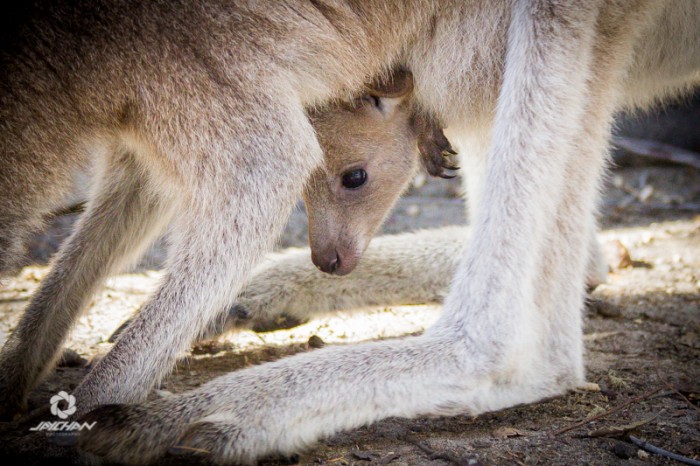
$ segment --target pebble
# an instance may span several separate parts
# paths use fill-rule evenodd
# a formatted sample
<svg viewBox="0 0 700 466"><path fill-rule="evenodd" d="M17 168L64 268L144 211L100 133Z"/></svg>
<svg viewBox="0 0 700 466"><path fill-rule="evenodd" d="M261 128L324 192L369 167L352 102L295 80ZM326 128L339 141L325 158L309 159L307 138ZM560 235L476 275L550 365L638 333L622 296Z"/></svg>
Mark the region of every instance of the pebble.
<svg viewBox="0 0 700 466"><path fill-rule="evenodd" d="M623 459L627 459L632 458L637 456L637 451L638 451L637 447L631 444L624 442L619 441L614 444L611 450L617 457Z"/></svg>
<svg viewBox="0 0 700 466"><path fill-rule="evenodd" d="M313 335L309 338L308 343L309 347L319 349L317 348L321 348L326 345L325 344L325 343L320 337L316 335Z"/></svg>

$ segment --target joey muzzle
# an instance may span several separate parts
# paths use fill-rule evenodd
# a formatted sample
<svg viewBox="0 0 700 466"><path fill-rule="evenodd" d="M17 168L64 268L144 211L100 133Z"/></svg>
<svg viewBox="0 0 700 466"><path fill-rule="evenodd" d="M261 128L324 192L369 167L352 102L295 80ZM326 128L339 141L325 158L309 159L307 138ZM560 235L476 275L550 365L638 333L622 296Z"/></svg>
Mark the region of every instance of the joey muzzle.
<svg viewBox="0 0 700 466"><path fill-rule="evenodd" d="M323 272L340 276L348 274L356 267L357 263L356 255L352 254L347 254L340 251L333 245L322 249L311 248L312 261L317 268Z"/></svg>

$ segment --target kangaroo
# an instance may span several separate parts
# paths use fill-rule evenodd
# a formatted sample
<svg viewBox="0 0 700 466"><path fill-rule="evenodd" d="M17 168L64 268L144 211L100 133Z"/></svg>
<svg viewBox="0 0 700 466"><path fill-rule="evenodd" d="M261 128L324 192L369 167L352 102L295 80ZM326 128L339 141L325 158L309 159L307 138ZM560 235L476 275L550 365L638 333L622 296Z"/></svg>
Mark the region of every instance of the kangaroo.
<svg viewBox="0 0 700 466"><path fill-rule="evenodd" d="M162 285L113 347L73 392L84 420L97 422L94 429L80 433L78 448L112 461L145 463L175 449L205 452L215 462L251 462L271 452L290 453L326 435L391 416L477 414L564 393L584 381L581 311L598 186L605 169L611 114L622 107L640 107L687 91L700 80L700 4L694 1L592 1L513 0L501 2L350 0L257 2L138 2L101 0L78 5L53 2L31 9L28 21L3 36L1 96L3 198L16 207L3 220L2 268L9 267L18 247L5 233L31 221L26 214L49 188L65 183L59 168L88 144L106 151L103 175L86 215L33 301L32 326L20 324L2 352L0 388L5 406L16 404L50 359L82 303L66 300L71 288L92 288L94 276L133 256L154 233L170 223L171 253ZM440 319L420 337L319 350L222 376L192 391L144 403L149 388L167 373L178 353L235 298L264 252L269 250L310 174L322 163L322 151L306 110L349 94L398 65L415 75L415 104L442 123L466 166L473 234L461 251ZM41 172L48 187L26 195L17 181ZM37 157L31 171L13 168L21 158L59 150L61 157Z"/></svg>

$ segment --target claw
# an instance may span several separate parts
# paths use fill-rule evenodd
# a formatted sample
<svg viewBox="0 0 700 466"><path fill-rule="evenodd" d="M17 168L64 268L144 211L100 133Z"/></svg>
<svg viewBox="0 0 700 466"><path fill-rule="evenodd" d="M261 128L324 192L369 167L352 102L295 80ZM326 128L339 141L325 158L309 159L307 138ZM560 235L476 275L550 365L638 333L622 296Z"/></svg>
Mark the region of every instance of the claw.
<svg viewBox="0 0 700 466"><path fill-rule="evenodd" d="M413 127L416 132L418 141L418 149L424 166L430 175L447 179L454 178L454 175L445 174L443 170L456 170L460 168L451 164L451 161L445 160L457 154L444 134L437 120L431 117L424 115L415 115L413 118Z"/></svg>

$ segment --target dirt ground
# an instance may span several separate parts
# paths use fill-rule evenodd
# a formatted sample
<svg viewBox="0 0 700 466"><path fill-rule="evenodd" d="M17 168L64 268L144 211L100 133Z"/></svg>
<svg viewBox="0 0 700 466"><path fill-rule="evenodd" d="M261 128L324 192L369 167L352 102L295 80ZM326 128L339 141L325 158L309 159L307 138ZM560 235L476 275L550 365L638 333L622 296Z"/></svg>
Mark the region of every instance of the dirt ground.
<svg viewBox="0 0 700 466"><path fill-rule="evenodd" d="M629 442L629 434L672 452L700 461L700 222L700 173L688 167L644 166L614 170L602 204L602 240L611 269L608 283L597 288L590 296L585 325L587 379L595 386L550 400L471 418L464 416L412 420L390 419L353 431L340 433L293 458L268 460L263 464L466 464L670 464L674 461L641 450ZM160 388L174 392L189 389L226 372L303 351L312 351L319 338L326 344L347 344L358 341L396 337L420 332L439 316L440 306L414 305L342 313L288 330L259 334L247 331L226 335L208 343L196 345ZM163 246L158 244L135 273L119 275L109 280L102 292L96 296L66 345L79 354L64 362L30 397L30 409L46 406L48 398L61 390L71 391L88 369L84 362L106 352L112 346L106 341L114 329L140 306L156 285L161 272L156 271L164 256ZM458 194L458 183L418 178L385 227L386 233L464 222L463 206ZM0 453L30 464L80 460L72 448L49 445L43 437L29 434L27 422L0 425ZM4 341L48 268L36 264L26 268L0 290L0 342ZM57 218L47 233L38 236L31 253L38 262L46 259L69 230L75 214ZM298 246L306 244L304 212L296 211L279 246ZM185 463L183 458L169 457L162 464ZM624 409L606 412L622 405Z"/></svg>

